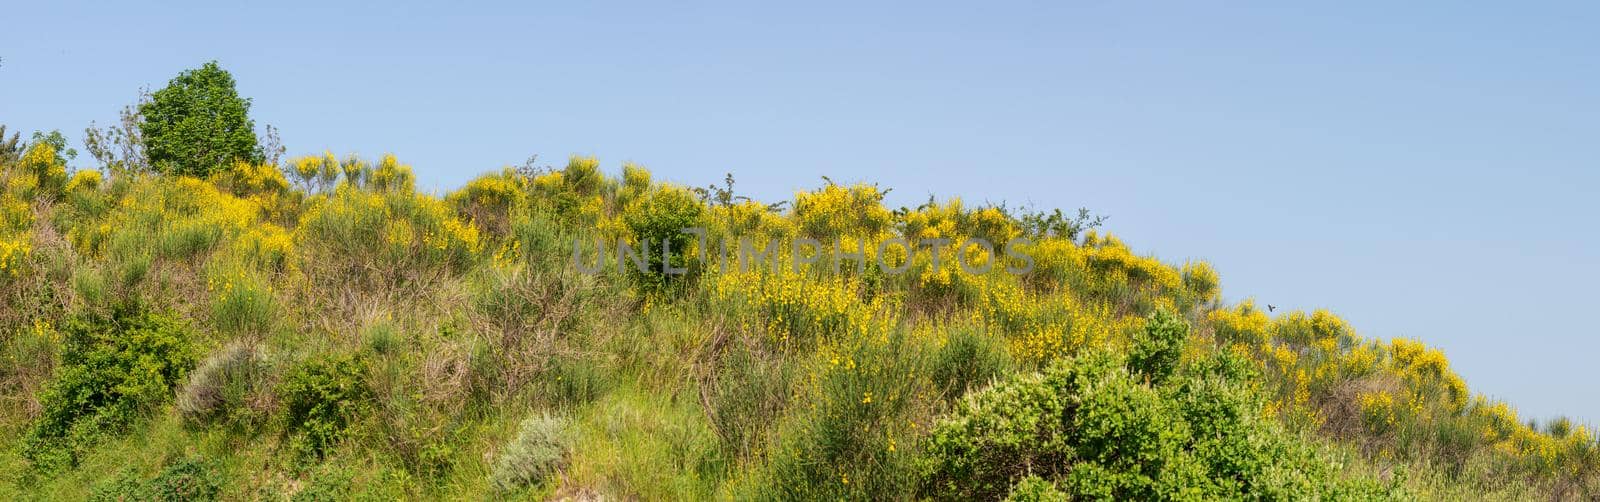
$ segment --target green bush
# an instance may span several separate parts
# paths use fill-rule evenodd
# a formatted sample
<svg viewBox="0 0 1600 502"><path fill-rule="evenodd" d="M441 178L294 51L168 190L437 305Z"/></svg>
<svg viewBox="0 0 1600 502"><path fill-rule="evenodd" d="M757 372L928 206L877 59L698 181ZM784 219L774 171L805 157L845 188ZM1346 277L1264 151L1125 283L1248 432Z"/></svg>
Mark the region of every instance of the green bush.
<svg viewBox="0 0 1600 502"><path fill-rule="evenodd" d="M695 236L682 230L702 226L701 216L705 208L692 192L677 187L662 187L643 198L623 214L623 221L632 234L633 241L644 256L645 272L639 272L633 265L619 259L618 266L626 268L639 286L648 291L658 291L672 285L681 284L681 279L687 276L664 273L665 267L685 269L691 266L690 244L696 241ZM670 247L671 253L664 256L664 247Z"/></svg>
<svg viewBox="0 0 1600 502"><path fill-rule="evenodd" d="M1066 423L1083 388L1104 379L1117 368L1118 361L1102 353L1059 360L1045 372L1016 375L989 388L967 395L949 415L936 424L928 440L924 487L931 492L942 493L951 498L998 499L1010 491L1012 484L1036 469L1059 469L1075 461L1074 440Z"/></svg>
<svg viewBox="0 0 1600 502"><path fill-rule="evenodd" d="M21 440L23 456L41 468L76 464L82 454L102 436L120 433L150 409L169 400L173 388L195 364L195 352L191 345L189 328L173 318L134 307L118 307L110 317L91 315L75 318L64 327L65 341L59 373L40 398L42 410Z"/></svg>
<svg viewBox="0 0 1600 502"><path fill-rule="evenodd" d="M222 482L219 471L212 462L196 458L184 458L167 466L156 477L149 479L140 479L131 473L126 473L122 476L95 489L90 496L90 501L140 501L183 502L217 500L220 495Z"/></svg>
<svg viewBox="0 0 1600 502"><path fill-rule="evenodd" d="M1165 310L1159 310L1147 321L1145 329L1136 337L1129 358L1130 369L1147 379L1151 384L1158 384L1165 380L1177 369L1189 331L1189 326L1183 321Z"/></svg>
<svg viewBox="0 0 1600 502"><path fill-rule="evenodd" d="M491 476L491 482L499 490L508 491L536 483L555 473L565 465L572 442L569 421L564 417L539 414L524 419L521 423L516 437L501 449Z"/></svg>
<svg viewBox="0 0 1600 502"><path fill-rule="evenodd" d="M1071 499L1053 483L1036 476L1027 476L1015 485L1005 500L1009 502L1067 502Z"/></svg>
<svg viewBox="0 0 1600 502"><path fill-rule="evenodd" d="M1366 479L1347 478L1324 457L1320 448L1261 418L1262 403L1244 363L1229 356L1214 356L1182 368L1175 364L1188 326L1168 315L1154 315L1135 350L1137 360L1101 352L1056 361L1041 373L1020 375L969 396L935 426L927 442L923 490L931 496L956 499L997 499L1009 493L1039 488L1016 486L1032 475L1053 482L1074 499L1115 500L1194 500L1257 498L1367 499L1402 498L1406 495Z"/></svg>
<svg viewBox="0 0 1600 502"><path fill-rule="evenodd" d="M366 361L355 355L346 354L325 356L304 362L291 370L279 385L278 393L286 415L286 432L292 436L293 446L301 459L319 459L343 438L361 414L370 407L374 395L366 380Z"/></svg>

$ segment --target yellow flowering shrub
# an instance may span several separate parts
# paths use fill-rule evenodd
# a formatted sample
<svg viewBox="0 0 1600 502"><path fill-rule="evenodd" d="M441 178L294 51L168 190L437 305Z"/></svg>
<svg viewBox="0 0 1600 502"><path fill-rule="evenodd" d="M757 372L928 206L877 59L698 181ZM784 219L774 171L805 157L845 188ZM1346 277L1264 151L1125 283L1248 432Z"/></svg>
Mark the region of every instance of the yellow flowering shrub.
<svg viewBox="0 0 1600 502"><path fill-rule="evenodd" d="M211 297L212 321L219 330L232 334L266 334L274 324L277 312L277 306L271 282L252 267L239 264L230 260L223 260L207 268L207 290Z"/></svg>
<svg viewBox="0 0 1600 502"><path fill-rule="evenodd" d="M284 270L289 263L288 259L293 249L292 236L283 227L270 223L263 223L252 227L234 241L233 253L241 259L267 269L278 271Z"/></svg>
<svg viewBox="0 0 1600 502"><path fill-rule="evenodd" d="M733 306L752 315L743 321L758 323L747 327L763 329L778 346L785 347L795 344L807 346L820 340L832 339L847 333L866 331L873 326L892 322L887 316L885 299L880 296L863 302L860 294L862 287L859 279L849 277L815 278L796 273L789 266L780 266L775 273L770 269L740 271L732 267L727 271L712 274L710 289L714 299L720 304Z"/></svg>
<svg viewBox="0 0 1600 502"><path fill-rule="evenodd" d="M491 235L504 235L508 232L513 210L526 196L523 177L510 168L506 168L499 173L481 176L470 181L460 189L447 195L446 201L464 217L475 223Z"/></svg>
<svg viewBox="0 0 1600 502"><path fill-rule="evenodd" d="M302 216L294 233L295 248L302 256L302 266L330 265L351 275L401 283L408 274L424 274L441 268L452 273L464 272L476 259L484 244L476 227L459 220L445 202L433 196L402 191L384 193L359 190L343 184L328 197L314 201Z"/></svg>
<svg viewBox="0 0 1600 502"><path fill-rule="evenodd" d="M0 235L8 233L19 233L27 230L32 226L33 214L31 206L23 199L14 197L7 193L0 193Z"/></svg>
<svg viewBox="0 0 1600 502"><path fill-rule="evenodd" d="M584 156L572 155L562 174L562 180L566 189L580 196L588 196L598 194L604 184L604 178L599 169L599 162L597 158L592 156Z"/></svg>
<svg viewBox="0 0 1600 502"><path fill-rule="evenodd" d="M288 161L289 174L294 178L296 184L303 190L307 192L322 192L330 189L344 172L341 162L330 152L325 152L322 156L312 155L293 158Z"/></svg>
<svg viewBox="0 0 1600 502"><path fill-rule="evenodd" d="M1033 295L1015 282L995 280L985 282L980 286L982 301L974 310L973 316L988 327L991 332L1005 336L1012 359L1032 367L1040 367L1055 359L1078 354L1089 348L1107 346L1115 342L1126 342L1128 334L1142 326L1139 318L1117 316L1107 305L1086 305L1069 295Z"/></svg>
<svg viewBox="0 0 1600 502"><path fill-rule="evenodd" d="M972 212L966 215L963 233L967 236L981 238L986 240L998 248L1004 245L1012 239L1021 236L1021 230L1013 219L998 207L989 206Z"/></svg>
<svg viewBox="0 0 1600 502"><path fill-rule="evenodd" d="M1182 268L1180 274L1184 286L1187 292L1197 303L1207 304L1220 300L1220 279L1217 273L1210 264L1204 261L1191 261L1185 263Z"/></svg>
<svg viewBox="0 0 1600 502"><path fill-rule="evenodd" d="M957 196L942 203L931 201L912 211L906 212L900 219L901 230L906 239L914 241L923 241L933 239L956 239L959 235L958 227L963 214L962 201Z"/></svg>
<svg viewBox="0 0 1600 502"><path fill-rule="evenodd" d="M1156 259L1135 255L1121 240L1110 234L1101 235L1092 231L1086 235L1083 248L1086 253L1086 261L1091 270L1097 272L1107 286L1114 288L1126 285L1135 289L1152 290L1158 292L1179 290L1183 285L1181 275L1172 267Z"/></svg>
<svg viewBox="0 0 1600 502"><path fill-rule="evenodd" d="M10 166L5 173L7 190L27 199L41 195L54 195L61 192L67 180L66 166L52 145L44 141L36 141L29 147L16 164Z"/></svg>
<svg viewBox="0 0 1600 502"><path fill-rule="evenodd" d="M1391 347L1394 363L1398 372L1414 385L1430 389L1437 389L1438 397L1452 413L1459 411L1465 406L1469 396L1464 381L1450 368L1447 360L1442 351L1428 347L1415 340L1397 338L1391 341Z"/></svg>
<svg viewBox="0 0 1600 502"><path fill-rule="evenodd" d="M65 186L65 191L71 193L83 191L93 191L99 189L103 181L101 171L90 169L83 169L75 172L68 181Z"/></svg>
<svg viewBox="0 0 1600 502"><path fill-rule="evenodd" d="M1308 316L1299 310L1286 313L1274 321L1274 338L1301 348L1314 348L1326 352L1336 351L1339 347L1348 345L1355 338L1352 330L1345 321L1328 311L1320 309Z"/></svg>
<svg viewBox="0 0 1600 502"><path fill-rule="evenodd" d="M1076 289L1086 283L1085 273L1087 269L1086 256L1074 242L1064 239L1051 238L1034 242L1028 246L1021 248L1022 252L1033 259L1034 267L1027 277L1029 284L1039 289L1059 289L1064 286Z"/></svg>
<svg viewBox="0 0 1600 502"><path fill-rule="evenodd" d="M1253 300L1247 299L1230 309L1220 309L1209 312L1208 317L1214 328L1215 336L1224 344L1242 343L1252 347L1261 346L1270 339L1271 320L1265 313L1255 307Z"/></svg>
<svg viewBox="0 0 1600 502"><path fill-rule="evenodd" d="M625 207L634 200L643 195L647 194L652 185L652 177L650 172L642 166L629 162L624 162L622 166L622 182L617 194L617 205Z"/></svg>
<svg viewBox="0 0 1600 502"><path fill-rule="evenodd" d="M554 213L561 221L581 227L593 225L605 218L616 214L620 208L606 205L605 190L608 181L600 171L598 158L575 156L571 157L565 169L540 173L534 176L526 188L532 210ZM635 198L649 194L649 189L630 194L629 204L636 202Z"/></svg>
<svg viewBox="0 0 1600 502"><path fill-rule="evenodd" d="M213 172L209 178L212 182L235 195L242 196L265 193L280 193L287 190L289 186L288 182L283 173L276 165L239 161L227 169L221 169Z"/></svg>
<svg viewBox="0 0 1600 502"><path fill-rule="evenodd" d="M1368 427L1381 434L1389 431L1396 427L1400 410L1392 394L1386 390L1381 390L1373 393L1362 394L1359 399L1363 419Z"/></svg>
<svg viewBox="0 0 1600 502"><path fill-rule="evenodd" d="M800 234L819 239L832 239L847 235L856 236L878 236L887 230L892 221L892 213L881 205L884 194L876 185L860 183L848 187L831 182L816 191L796 193L792 213Z"/></svg>
<svg viewBox="0 0 1600 502"><path fill-rule="evenodd" d="M709 235L719 239L734 239L745 237L752 239L767 238L786 240L794 235L796 228L791 220L772 210L766 205L753 201L746 200L729 205L712 205L708 207L706 220ZM840 244L850 252L854 252L855 248L853 242L849 244ZM729 243L730 249L735 244Z"/></svg>
<svg viewBox="0 0 1600 502"><path fill-rule="evenodd" d="M410 193L415 191L415 176L411 166L399 163L396 157L392 154L385 154L375 168L371 171L368 183L369 189L381 192L391 192Z"/></svg>
<svg viewBox="0 0 1600 502"><path fill-rule="evenodd" d="M11 236L0 235L0 279L14 278L20 275L25 265L31 249L31 245L26 234Z"/></svg>
<svg viewBox="0 0 1600 502"><path fill-rule="evenodd" d="M256 201L240 198L220 190L213 183L189 177L172 178L147 178L134 183L101 219L81 222L67 231L69 239L85 254L97 256L106 251L106 246L112 243L118 260L145 254L169 258L185 258L209 251L226 239L246 231L261 221L263 211Z"/></svg>

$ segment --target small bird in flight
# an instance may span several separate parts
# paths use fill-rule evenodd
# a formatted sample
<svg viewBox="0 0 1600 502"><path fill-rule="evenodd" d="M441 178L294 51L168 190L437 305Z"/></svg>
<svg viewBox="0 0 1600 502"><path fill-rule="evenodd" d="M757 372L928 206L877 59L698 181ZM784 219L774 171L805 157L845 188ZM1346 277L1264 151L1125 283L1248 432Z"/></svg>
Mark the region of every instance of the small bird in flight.
<svg viewBox="0 0 1600 502"><path fill-rule="evenodd" d="M1276 307L1274 306L1276 305L1268 304L1269 313L1270 312L1274 312Z"/></svg>

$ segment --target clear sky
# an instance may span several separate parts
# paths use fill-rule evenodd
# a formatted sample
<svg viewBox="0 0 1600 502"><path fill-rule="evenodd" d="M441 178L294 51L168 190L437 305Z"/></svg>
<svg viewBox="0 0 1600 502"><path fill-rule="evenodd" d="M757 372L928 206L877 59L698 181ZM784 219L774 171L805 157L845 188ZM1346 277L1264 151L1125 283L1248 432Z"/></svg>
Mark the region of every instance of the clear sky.
<svg viewBox="0 0 1600 502"><path fill-rule="evenodd" d="M1220 269L1226 296L1295 308L1329 307L1370 337L1410 336L1443 348L1474 390L1513 402L1527 415L1600 419L1600 323L1594 322L1600 269L1596 187L1600 177L1600 7L1593 3L1345 2L1317 8L1287 3L975 2L864 6L854 2L796 2L792 5L536 2L472 6L280 1L150 5L21 2L0 9L0 122L22 131L60 129L77 143L89 121L112 122L141 86L159 87L181 70L215 59L234 74L258 124L278 126L291 153L393 153L415 166L422 185L441 190L536 153L558 166L570 153L596 154L611 171L630 159L673 181L703 186L732 171L740 191L774 201L820 183L819 175L892 186L891 203L913 205L931 194L1042 207L1086 207L1111 216L1108 227L1140 250L1174 262L1203 257Z"/></svg>

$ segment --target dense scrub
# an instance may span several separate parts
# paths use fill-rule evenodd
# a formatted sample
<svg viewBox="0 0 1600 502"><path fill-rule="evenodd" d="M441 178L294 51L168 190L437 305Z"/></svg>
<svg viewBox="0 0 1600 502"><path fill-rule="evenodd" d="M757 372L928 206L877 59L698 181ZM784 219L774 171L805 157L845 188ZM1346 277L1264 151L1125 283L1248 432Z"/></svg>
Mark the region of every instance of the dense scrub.
<svg viewBox="0 0 1600 502"><path fill-rule="evenodd" d="M909 208L885 208L881 187L828 182L777 205L738 197L731 182L694 189L661 182L635 164L610 177L593 158L573 157L563 169L504 168L442 195L418 192L411 168L388 155L375 162L324 154L271 163L245 147L234 162L162 169L128 158L72 170L62 145L42 137L0 154L0 438L0 495L75 499L406 498L882 499L1545 498L1600 497L1600 451L1590 430L1563 420L1536 425L1468 389L1440 352L1413 340L1366 340L1329 311L1265 313L1250 301L1222 303L1220 278L1205 262L1169 263L1136 253L1088 214L1034 213L949 199Z"/></svg>

